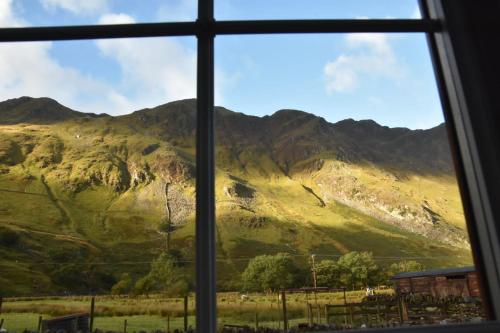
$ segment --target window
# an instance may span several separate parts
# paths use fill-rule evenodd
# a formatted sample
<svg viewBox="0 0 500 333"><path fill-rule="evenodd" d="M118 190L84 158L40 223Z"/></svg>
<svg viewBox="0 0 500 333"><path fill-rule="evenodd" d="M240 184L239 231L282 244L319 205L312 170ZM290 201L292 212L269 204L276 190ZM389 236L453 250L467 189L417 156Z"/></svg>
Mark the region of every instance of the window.
<svg viewBox="0 0 500 333"><path fill-rule="evenodd" d="M485 186L481 165L478 161L478 149L471 135L478 133L469 127L473 115L467 111L470 104L465 103L464 91L459 81L464 75L455 61L452 46L440 20L448 18L443 12L440 1L422 1L420 8L424 19L388 18L378 12L372 16L378 18L351 19L325 13L304 13L305 17L312 17L319 20L276 20L284 17L264 17L269 20L214 21L214 1L208 0L198 2L198 17L195 22L192 12L197 6L191 1L186 16L179 15L171 23L168 15L158 19L161 23L137 23L133 20L112 21L113 25L103 25L42 27L45 23L35 20L37 26L9 28L20 24L10 22L4 23L5 28L0 29L0 41L4 43L13 42L18 44L2 44L10 49L22 49L25 42L98 39L101 45L131 41L116 38L130 38L195 36L197 40L197 55L181 54L181 58L197 59L197 101L186 101L181 108L189 108L193 114L196 105L196 129L192 128L188 137L176 141L176 152L189 163L196 182L192 181L190 195L195 196L196 223L191 224L196 236L196 327L200 331L213 333L217 332L216 279L217 255L216 228L216 194L223 193L229 197L238 197L242 205L253 198L255 194L251 184L237 175L225 175L224 184L216 184L216 157L218 153L216 144L215 117L217 113L215 107L218 84L215 80L217 76L216 40L227 35L283 34L342 33L402 33L418 33L426 35L431 53L448 129L448 134L468 223L472 247L490 318L498 319L498 273L495 269L499 259L494 225L489 204L491 200ZM141 121L146 123L144 131L155 130L149 127L161 120L156 117L149 119L143 110L133 114L138 117L137 121L126 126L134 129ZM219 17L226 19L241 18L236 15L225 14L223 9L230 1L216 2ZM19 241L15 233L3 232L1 241L9 246ZM128 49L121 53L115 49L107 53L105 46L102 51L104 55L121 57L122 61L131 55ZM141 149L145 156L159 149L152 141ZM241 222L257 225L266 221L246 216ZM303 191L315 196L314 184L301 184ZM5 143L0 148L14 152L17 148L15 142ZM59 1L41 1L59 11L57 4L72 3ZM81 53L73 50L69 53L85 61L85 51L83 47ZM161 229L170 243L170 224ZM286 294L282 293L278 303L286 309ZM185 125L184 114L178 114L176 119L180 125ZM47 148L50 152L57 148L57 144L47 142ZM151 46L146 45L140 50L145 53L152 52ZM287 258L277 258L277 264L288 264ZM287 163L275 163L280 167L287 173ZM333 81L330 89L339 89L339 82ZM495 327L480 325L476 328L487 330ZM4 1L4 8L9 10L11 1ZM83 135L75 132L73 139L79 140ZM431 209L425 209L432 218L436 213ZM287 232L295 238L292 225ZM132 58L130 66L134 66L136 59ZM60 82L61 87L72 82ZM192 139L196 133L196 146ZM322 199L316 195L320 206ZM168 69L175 72L175 65ZM226 111L218 109L219 115ZM142 146L148 142L137 142ZM283 329L287 331L286 320ZM249 20L255 17L242 17ZM337 16L343 19L330 19ZM160 261L158 266L165 267ZM231 6L239 5L235 1ZM63 274L66 279L70 274ZM284 194L293 196L292 192ZM155 133L160 136L166 133ZM179 192L190 190L185 188Z"/></svg>

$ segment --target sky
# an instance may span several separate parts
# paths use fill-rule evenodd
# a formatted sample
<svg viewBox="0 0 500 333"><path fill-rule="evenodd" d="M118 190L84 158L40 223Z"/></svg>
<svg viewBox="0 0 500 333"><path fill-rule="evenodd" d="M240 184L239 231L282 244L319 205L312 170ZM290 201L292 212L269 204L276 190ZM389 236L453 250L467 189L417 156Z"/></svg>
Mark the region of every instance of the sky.
<svg viewBox="0 0 500 333"><path fill-rule="evenodd" d="M421 34L318 34L217 36L215 45L216 103L238 112L260 116L269 115L283 108L297 109L316 114L331 122L347 119L372 119L389 127L429 128L444 122L425 36ZM196 97L196 39L192 37L176 38L154 38L0 44L0 100L22 96L51 97L78 111L118 115L180 99ZM196 19L197 4L192 0L0 0L0 26L5 27L174 21L187 21ZM215 0L215 15L217 20L264 19L379 18L419 18L417 0Z"/></svg>

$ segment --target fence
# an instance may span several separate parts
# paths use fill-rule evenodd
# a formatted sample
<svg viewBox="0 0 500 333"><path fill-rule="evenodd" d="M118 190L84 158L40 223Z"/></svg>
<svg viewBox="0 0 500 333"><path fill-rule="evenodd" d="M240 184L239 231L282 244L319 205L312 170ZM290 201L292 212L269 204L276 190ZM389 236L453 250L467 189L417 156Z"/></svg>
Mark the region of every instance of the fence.
<svg viewBox="0 0 500 333"><path fill-rule="evenodd" d="M33 310L27 313L23 307L22 312L16 312L16 303L28 302L27 300L21 301L16 299L12 302L13 308L8 309L6 314L4 307L8 300L0 297L0 328L9 329L9 331L23 331L39 333L49 331L56 331L63 330L68 333L75 332L90 332L109 331L126 333L144 331L183 332L188 332L192 331L191 326L194 326L194 321L190 316L190 311L192 312L194 307L190 308L190 301L188 296L182 297L182 315L174 317L167 313L165 318L157 320L154 327L147 327L151 320L137 319L142 315L104 317L99 315L97 297L91 297L87 306L89 313L78 313L66 314L60 317L54 317L47 314L45 318L35 313L38 304L33 304ZM64 309L65 303L61 302L57 305ZM106 308L105 304L100 308Z"/></svg>

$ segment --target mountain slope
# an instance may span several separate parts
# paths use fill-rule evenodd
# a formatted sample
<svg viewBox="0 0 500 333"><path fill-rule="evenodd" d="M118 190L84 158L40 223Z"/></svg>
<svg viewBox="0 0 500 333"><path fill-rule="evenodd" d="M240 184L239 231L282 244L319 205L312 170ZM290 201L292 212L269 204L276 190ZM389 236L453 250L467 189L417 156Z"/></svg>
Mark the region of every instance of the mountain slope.
<svg viewBox="0 0 500 333"><path fill-rule="evenodd" d="M234 287L247 259L258 254L284 251L293 253L300 262L309 252L333 256L354 250L368 250L380 257L418 257L429 266L469 264L471 260L460 199L453 171L444 125L427 130L391 129L370 121L347 120L332 124L319 117L301 111L283 110L262 118L237 113L218 107L216 111L217 214L219 281L222 288ZM49 99L21 98L0 103L0 254L3 258L0 286L10 286L3 293L23 294L71 290L75 292L106 291L123 271L138 277L147 271L149 261L165 248L168 237L157 229L167 220L172 229L169 247L177 250L185 262L194 260L194 219L196 102L192 100L179 101L117 117L89 115L68 109Z"/></svg>

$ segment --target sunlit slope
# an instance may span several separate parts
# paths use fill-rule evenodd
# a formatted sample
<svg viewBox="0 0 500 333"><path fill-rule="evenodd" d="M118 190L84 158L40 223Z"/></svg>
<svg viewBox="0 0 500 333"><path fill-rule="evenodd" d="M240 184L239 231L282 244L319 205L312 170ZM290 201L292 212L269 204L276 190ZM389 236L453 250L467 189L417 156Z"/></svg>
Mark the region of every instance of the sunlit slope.
<svg viewBox="0 0 500 333"><path fill-rule="evenodd" d="M13 294L106 291L124 271L138 277L148 270L148 262L166 248L166 236L157 229L167 219L172 225L170 248L177 249L185 262L194 260L195 122L195 100L180 101L118 117L89 115L70 110L49 99L23 98L0 103L0 270L0 292ZM235 285L249 258L259 254L285 251L294 254L300 262L310 253L336 255L355 250L371 250L381 261L396 257L417 257L430 267L470 264L471 260L459 195L442 126L426 131L387 128L370 121L357 122L350 120L333 124L305 112L285 110L264 118L253 117L217 108L217 230L220 284L228 288Z"/></svg>

